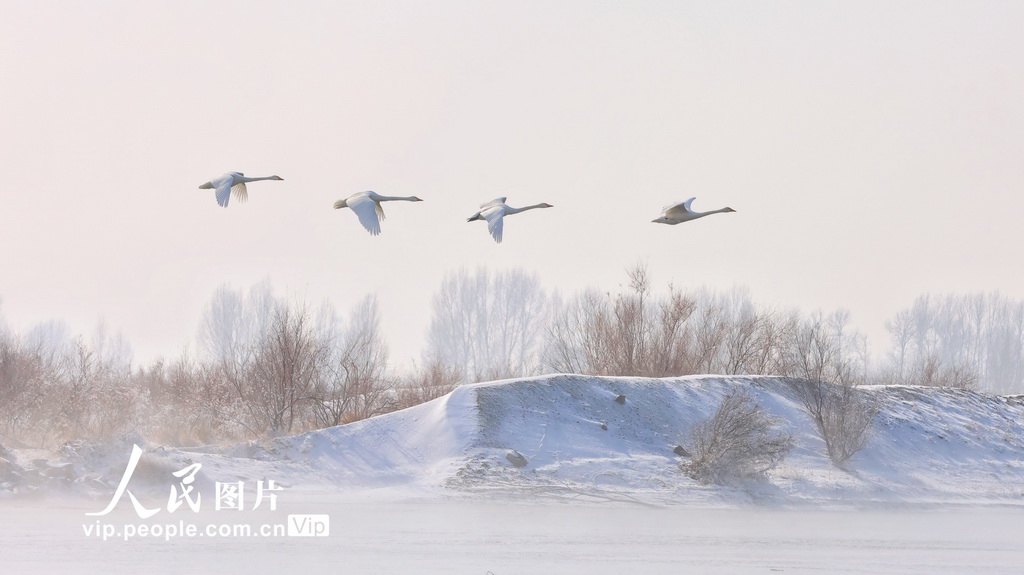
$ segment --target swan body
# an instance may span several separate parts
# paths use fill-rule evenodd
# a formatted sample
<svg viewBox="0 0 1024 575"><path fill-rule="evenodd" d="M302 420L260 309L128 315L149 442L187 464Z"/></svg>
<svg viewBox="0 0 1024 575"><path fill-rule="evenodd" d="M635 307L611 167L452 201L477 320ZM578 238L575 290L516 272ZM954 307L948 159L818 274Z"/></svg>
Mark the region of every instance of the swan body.
<svg viewBox="0 0 1024 575"><path fill-rule="evenodd" d="M247 192L246 183L249 182L265 180L284 180L278 176L258 177L246 177L240 172L230 172L201 185L198 189L216 189L215 194L218 204L223 207L227 207L232 192L237 200L241 202L247 201Z"/></svg>
<svg viewBox="0 0 1024 575"><path fill-rule="evenodd" d="M382 196L372 191L367 191L354 194L345 199L339 200L334 203L334 208L339 209L348 207L354 212L365 229L372 235L380 235L380 220L385 219L385 214L380 204L384 201L411 201L418 202L423 200L415 196L403 197Z"/></svg>
<svg viewBox="0 0 1024 575"><path fill-rule="evenodd" d="M705 212L696 212L691 209L691 205L695 198L694 196L684 202L668 206L663 209L662 215L651 221L654 223L662 223L672 225L686 222L709 215L719 213L726 213L735 212L735 210L729 207L719 209Z"/></svg>
<svg viewBox="0 0 1024 575"><path fill-rule="evenodd" d="M501 197L485 203L480 206L480 210L466 220L469 221L483 220L487 222L489 232L497 243L501 243L503 230L503 220L505 216L511 215L532 209L539 208L548 208L553 207L551 204L543 203L536 204L519 208L514 208L505 204L507 197Z"/></svg>

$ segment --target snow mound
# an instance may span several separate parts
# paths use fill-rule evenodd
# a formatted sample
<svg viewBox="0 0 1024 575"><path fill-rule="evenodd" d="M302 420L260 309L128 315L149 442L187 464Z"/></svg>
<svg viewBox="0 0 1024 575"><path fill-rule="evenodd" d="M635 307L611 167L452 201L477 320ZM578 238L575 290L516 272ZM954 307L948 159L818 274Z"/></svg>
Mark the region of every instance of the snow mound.
<svg viewBox="0 0 1024 575"><path fill-rule="evenodd" d="M519 493L587 499L639 499L655 502L723 503L740 501L821 502L977 502L1024 503L1024 401L960 390L882 386L865 388L881 406L868 445L850 461L847 472L834 467L825 454L825 447L792 391L792 380L776 377L697 376L665 379L552 375L467 385L442 398L416 407L352 424L273 441L258 456L266 461L284 461L303 465L324 484L355 489L401 486L441 487L463 493L506 495ZM692 426L713 414L723 396L738 386L747 390L768 413L781 419L780 428L794 436L795 446L786 461L763 481L725 487L700 485L681 472L676 446L687 445Z"/></svg>
<svg viewBox="0 0 1024 575"><path fill-rule="evenodd" d="M367 494L371 491L407 495L520 496L711 505L749 503L973 503L1023 504L1024 500L1024 399L948 389L883 386L863 388L880 406L868 445L841 470L830 463L823 443L793 392L793 380L777 377L733 376L696 376L664 379L553 375L466 385L441 398L405 410L338 427L230 448L177 449L145 446L154 470L202 462L201 482L273 479L283 486ZM692 426L712 415L723 397L738 386L744 389L794 437L794 447L785 461L764 479L725 486L700 485L680 470L686 459L675 452L677 445L688 446ZM111 486L118 482L129 450L119 449L121 463L112 462L109 449L81 448L65 450L66 459L74 463L78 479L69 475L61 481ZM10 473L25 473L12 466Z"/></svg>

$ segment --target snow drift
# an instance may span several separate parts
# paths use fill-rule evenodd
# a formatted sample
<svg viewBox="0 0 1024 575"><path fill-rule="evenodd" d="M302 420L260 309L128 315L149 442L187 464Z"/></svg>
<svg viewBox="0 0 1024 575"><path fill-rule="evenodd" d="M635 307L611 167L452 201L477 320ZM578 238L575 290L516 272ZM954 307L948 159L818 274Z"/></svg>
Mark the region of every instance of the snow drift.
<svg viewBox="0 0 1024 575"><path fill-rule="evenodd" d="M1024 504L1024 401L1018 397L1002 397L960 390L904 387L864 387L881 406L866 447L851 459L846 471L833 467L810 419L802 410L786 378L703 376L662 379L552 375L466 385L446 396L409 409L342 426L230 448L175 449L147 447L148 455L157 469L201 461L206 482L271 477L288 486L359 492L370 490L428 495L446 494L624 499L654 503L830 502L985 503ZM672 450L687 443L692 426L713 414L723 396L737 386L745 388L794 437L795 446L785 461L764 479L725 487L701 485L680 471L681 457ZM75 464L75 483L116 485L127 457L126 449L120 460L89 458L70 451L64 459Z"/></svg>

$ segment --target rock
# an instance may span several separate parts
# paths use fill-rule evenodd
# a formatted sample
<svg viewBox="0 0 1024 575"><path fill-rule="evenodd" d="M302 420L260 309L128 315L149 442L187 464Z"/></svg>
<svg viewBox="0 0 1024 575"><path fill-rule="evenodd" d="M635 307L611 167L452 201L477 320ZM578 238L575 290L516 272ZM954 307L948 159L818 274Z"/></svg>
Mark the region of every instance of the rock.
<svg viewBox="0 0 1024 575"><path fill-rule="evenodd" d="M14 481L20 478L23 471L22 468L15 463L5 458L0 457L0 481Z"/></svg>
<svg viewBox="0 0 1024 575"><path fill-rule="evenodd" d="M601 429L607 431L608 429L608 427L606 423L602 423L601 425Z"/></svg>
<svg viewBox="0 0 1024 575"><path fill-rule="evenodd" d="M620 394L616 397L614 401L620 404L624 404L625 403L626 397L625 396Z"/></svg>
<svg viewBox="0 0 1024 575"><path fill-rule="evenodd" d="M690 453L683 447L681 445L677 445L674 449L673 452L677 455L684 457L691 457Z"/></svg>
<svg viewBox="0 0 1024 575"><path fill-rule="evenodd" d="M43 471L43 475L49 478L57 478L69 480L73 480L75 478L74 467L72 463L60 463L54 465Z"/></svg>
<svg viewBox="0 0 1024 575"><path fill-rule="evenodd" d="M506 458L514 467L519 468L525 467L528 463L527 459L522 454L515 450L511 450L506 454Z"/></svg>

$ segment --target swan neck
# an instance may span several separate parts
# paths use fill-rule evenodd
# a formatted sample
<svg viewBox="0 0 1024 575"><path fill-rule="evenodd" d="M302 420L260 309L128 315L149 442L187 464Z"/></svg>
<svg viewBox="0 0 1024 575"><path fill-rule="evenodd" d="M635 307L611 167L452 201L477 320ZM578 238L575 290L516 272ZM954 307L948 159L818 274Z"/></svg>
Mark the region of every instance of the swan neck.
<svg viewBox="0 0 1024 575"><path fill-rule="evenodd" d="M543 203L536 204L527 206L519 208L507 208L505 212L507 216L509 214L514 214L528 210L538 208L544 207L547 205Z"/></svg>

